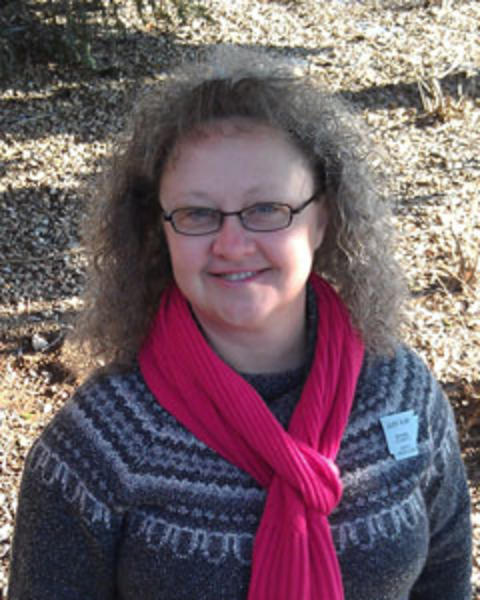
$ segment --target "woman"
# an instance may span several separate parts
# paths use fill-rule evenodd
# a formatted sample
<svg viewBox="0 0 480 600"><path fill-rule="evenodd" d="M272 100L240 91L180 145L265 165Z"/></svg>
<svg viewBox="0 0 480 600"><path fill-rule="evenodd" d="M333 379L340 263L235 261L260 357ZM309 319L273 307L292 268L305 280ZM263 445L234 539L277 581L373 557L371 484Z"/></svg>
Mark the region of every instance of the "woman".
<svg viewBox="0 0 480 600"><path fill-rule="evenodd" d="M88 301L78 335L109 365L86 383L46 429L28 455L21 489L11 567L10 600L33 598L83 599L327 599L384 600L469 599L470 553L469 497L451 409L428 369L396 336L404 282L391 253L391 231L367 165L370 148L347 109L307 78L295 77L286 65L255 53L223 50L200 64L182 67L142 100L129 135L118 150L105 200L91 219L93 264Z"/></svg>

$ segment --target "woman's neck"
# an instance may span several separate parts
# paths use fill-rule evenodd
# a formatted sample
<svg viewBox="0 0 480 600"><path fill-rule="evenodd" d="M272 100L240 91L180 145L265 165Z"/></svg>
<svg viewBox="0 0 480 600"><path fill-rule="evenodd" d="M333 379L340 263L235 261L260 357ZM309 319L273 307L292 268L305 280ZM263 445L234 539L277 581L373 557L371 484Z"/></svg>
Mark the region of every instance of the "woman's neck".
<svg viewBox="0 0 480 600"><path fill-rule="evenodd" d="M306 316L305 312L299 317L297 322L284 323L283 326L261 331L230 330L226 332L213 326L202 323L201 319L197 319L207 340L220 357L237 371L244 373L271 373L280 372L300 367L305 362L307 332L306 327Z"/></svg>

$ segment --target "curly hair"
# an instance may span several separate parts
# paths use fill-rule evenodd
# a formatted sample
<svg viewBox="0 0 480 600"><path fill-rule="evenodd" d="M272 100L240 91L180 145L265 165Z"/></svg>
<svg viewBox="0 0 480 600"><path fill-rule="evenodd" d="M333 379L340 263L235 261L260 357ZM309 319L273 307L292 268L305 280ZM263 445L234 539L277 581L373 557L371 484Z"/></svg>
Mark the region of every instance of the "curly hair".
<svg viewBox="0 0 480 600"><path fill-rule="evenodd" d="M309 160L326 202L329 220L324 240L314 259L314 268L334 285L349 308L354 323L362 335L368 349L376 353L388 353L394 348L401 319L401 305L405 295L404 277L392 253L392 232L387 201L379 192L381 180L371 167L376 151L352 111L341 99L326 92L313 75L300 75L292 62L262 53L223 47L212 52L203 60L183 64L161 82L145 93L138 103L126 136L115 148L112 166L102 192L97 195L84 230L85 244L89 253L90 265L84 309L79 318L74 341L87 346L90 353L106 364L127 365L132 363L147 332L159 303L160 296L173 277L165 238L162 230L158 192L163 170L177 142L186 136L217 120L239 117L282 130L299 146Z"/></svg>

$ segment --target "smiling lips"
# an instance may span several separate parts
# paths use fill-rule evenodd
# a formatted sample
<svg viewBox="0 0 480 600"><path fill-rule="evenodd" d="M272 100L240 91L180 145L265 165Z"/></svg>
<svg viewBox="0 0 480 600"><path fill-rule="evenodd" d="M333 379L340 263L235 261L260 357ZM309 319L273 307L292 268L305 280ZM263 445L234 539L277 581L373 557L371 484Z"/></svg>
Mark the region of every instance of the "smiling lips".
<svg viewBox="0 0 480 600"><path fill-rule="evenodd" d="M214 276L228 281L242 281L251 278L267 270L262 268L261 270L253 271L232 272L218 273L213 273Z"/></svg>

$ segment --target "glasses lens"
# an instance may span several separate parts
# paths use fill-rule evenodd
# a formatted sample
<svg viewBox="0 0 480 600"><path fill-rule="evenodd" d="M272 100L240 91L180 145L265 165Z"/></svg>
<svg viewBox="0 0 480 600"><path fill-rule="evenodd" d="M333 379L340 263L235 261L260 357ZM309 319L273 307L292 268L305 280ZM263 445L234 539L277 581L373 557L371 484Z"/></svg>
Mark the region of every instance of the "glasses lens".
<svg viewBox="0 0 480 600"><path fill-rule="evenodd" d="M259 203L248 208L242 212L242 219L245 226L249 229L257 231L271 231L287 227L290 224L291 218L290 206L277 203Z"/></svg>
<svg viewBox="0 0 480 600"><path fill-rule="evenodd" d="M220 227L221 215L218 210L201 207L193 207L191 208L184 208L173 211L172 216L172 222L174 227L178 232L193 235L200 235L216 231Z"/></svg>

